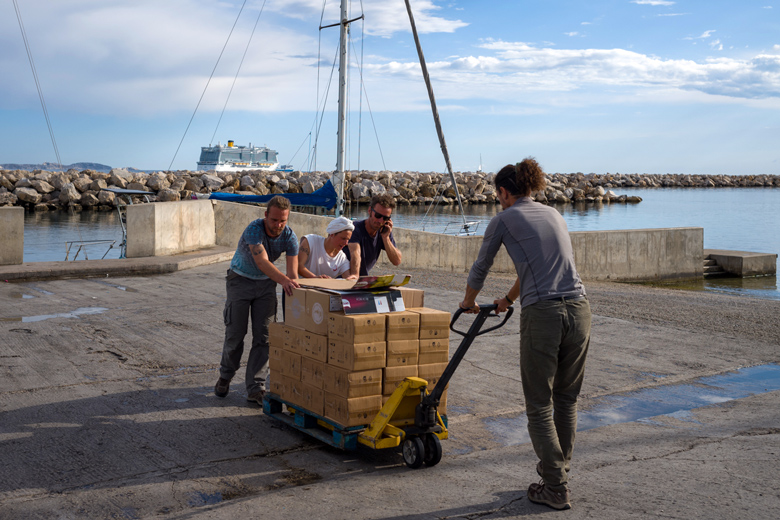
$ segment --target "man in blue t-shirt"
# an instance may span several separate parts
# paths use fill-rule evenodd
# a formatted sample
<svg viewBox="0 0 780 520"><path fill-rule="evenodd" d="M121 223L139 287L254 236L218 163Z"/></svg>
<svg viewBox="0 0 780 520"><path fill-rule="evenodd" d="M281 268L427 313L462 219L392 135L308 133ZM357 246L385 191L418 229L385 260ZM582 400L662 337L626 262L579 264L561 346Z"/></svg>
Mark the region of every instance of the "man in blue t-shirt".
<svg viewBox="0 0 780 520"><path fill-rule="evenodd" d="M228 394L230 382L240 365L250 314L252 323L252 343L247 363L245 380L248 400L262 405L269 355L269 325L276 318L277 307L276 284L281 284L286 295L291 295L293 288L298 288L298 241L294 232L287 226L290 210L290 201L282 196L276 196L270 200L264 218L251 222L243 232L226 277L227 298L224 311L225 337L220 368L220 376L214 391L218 397L224 397ZM273 264L283 252L286 256L286 276Z"/></svg>
<svg viewBox="0 0 780 520"><path fill-rule="evenodd" d="M400 265L402 257L400 250L396 246L392 232L393 224L391 216L396 204L393 198L387 194L373 196L370 202L367 219L355 223L355 228L348 244L343 250L350 261L350 275L367 276L376 263L383 249L386 253L389 261L396 266Z"/></svg>

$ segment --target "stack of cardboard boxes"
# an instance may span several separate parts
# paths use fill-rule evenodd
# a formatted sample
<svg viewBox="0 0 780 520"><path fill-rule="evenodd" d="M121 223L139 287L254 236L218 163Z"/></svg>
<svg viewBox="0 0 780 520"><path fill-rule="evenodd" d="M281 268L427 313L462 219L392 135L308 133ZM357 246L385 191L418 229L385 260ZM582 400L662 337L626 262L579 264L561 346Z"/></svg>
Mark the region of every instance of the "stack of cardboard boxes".
<svg viewBox="0 0 780 520"><path fill-rule="evenodd" d="M412 289L401 290L406 311L383 313L346 315L341 309L341 300L339 295L313 289L296 289L291 297L285 299L285 323L272 323L270 333L270 392L283 400L346 427L368 424L403 379L412 376L428 380L431 391L447 364L449 357L449 313L423 307L423 291ZM446 394L439 409L440 414L446 414Z"/></svg>

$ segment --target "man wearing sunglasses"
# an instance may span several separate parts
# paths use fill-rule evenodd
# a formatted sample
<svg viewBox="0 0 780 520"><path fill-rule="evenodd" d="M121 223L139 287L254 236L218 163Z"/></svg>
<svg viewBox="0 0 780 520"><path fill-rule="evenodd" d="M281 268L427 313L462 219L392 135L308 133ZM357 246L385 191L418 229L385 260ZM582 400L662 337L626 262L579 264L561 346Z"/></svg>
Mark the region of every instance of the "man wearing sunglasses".
<svg viewBox="0 0 780 520"><path fill-rule="evenodd" d="M350 262L350 275L367 276L376 263L383 249L386 253L389 261L396 266L400 265L402 257L400 250L396 246L392 232L393 224L391 216L396 204L393 198L387 194L373 196L370 202L367 219L355 222L355 228L348 244L343 250Z"/></svg>

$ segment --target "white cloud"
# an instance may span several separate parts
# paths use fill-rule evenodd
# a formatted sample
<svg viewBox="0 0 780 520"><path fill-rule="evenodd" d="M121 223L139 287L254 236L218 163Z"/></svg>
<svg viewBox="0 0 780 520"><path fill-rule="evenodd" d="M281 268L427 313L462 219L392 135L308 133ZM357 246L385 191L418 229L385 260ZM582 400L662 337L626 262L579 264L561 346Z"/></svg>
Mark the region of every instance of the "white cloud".
<svg viewBox="0 0 780 520"><path fill-rule="evenodd" d="M675 1L661 0L631 0L631 2L639 5L662 6L670 6L675 4Z"/></svg>
<svg viewBox="0 0 780 520"><path fill-rule="evenodd" d="M723 50L723 46L718 38L709 43L710 47L714 49L715 50Z"/></svg>
<svg viewBox="0 0 780 520"><path fill-rule="evenodd" d="M682 38L685 40L706 39L710 37L711 37L712 33L717 32L714 30L708 30L703 32L700 36L692 37L688 37Z"/></svg>
<svg viewBox="0 0 780 520"><path fill-rule="evenodd" d="M564 33L564 35L572 37L580 35L579 34L579 33L575 31L571 32L568 32Z"/></svg>

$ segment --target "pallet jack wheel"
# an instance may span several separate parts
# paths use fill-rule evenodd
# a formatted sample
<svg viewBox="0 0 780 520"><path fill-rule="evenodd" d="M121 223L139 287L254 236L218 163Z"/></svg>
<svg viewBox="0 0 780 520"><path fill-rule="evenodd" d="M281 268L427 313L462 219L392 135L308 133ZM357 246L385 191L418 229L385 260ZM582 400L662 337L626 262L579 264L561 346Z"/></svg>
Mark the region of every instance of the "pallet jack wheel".
<svg viewBox="0 0 780 520"><path fill-rule="evenodd" d="M405 438L402 447L402 453L404 461L409 468L414 469L420 468L424 462L425 454L425 449L423 440L416 436Z"/></svg>
<svg viewBox="0 0 780 520"><path fill-rule="evenodd" d="M442 457L442 447L438 436L432 433L425 434L424 444L425 452L423 460L425 465L431 467L439 463Z"/></svg>

